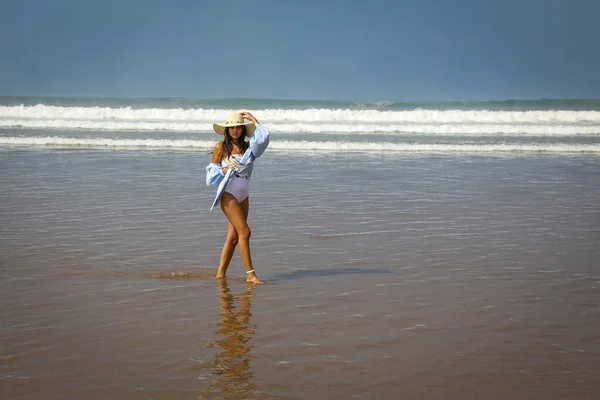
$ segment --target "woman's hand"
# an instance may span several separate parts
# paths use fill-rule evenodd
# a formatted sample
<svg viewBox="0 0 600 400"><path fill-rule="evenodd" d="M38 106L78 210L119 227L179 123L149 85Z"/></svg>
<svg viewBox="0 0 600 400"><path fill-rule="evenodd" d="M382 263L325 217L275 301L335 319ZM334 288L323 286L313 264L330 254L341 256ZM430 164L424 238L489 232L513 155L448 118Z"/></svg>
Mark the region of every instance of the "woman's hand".
<svg viewBox="0 0 600 400"><path fill-rule="evenodd" d="M258 121L251 113L247 112L243 111L245 112L240 112L240 116L241 115L246 119L250 120L251 121L255 124L256 124L260 123Z"/></svg>

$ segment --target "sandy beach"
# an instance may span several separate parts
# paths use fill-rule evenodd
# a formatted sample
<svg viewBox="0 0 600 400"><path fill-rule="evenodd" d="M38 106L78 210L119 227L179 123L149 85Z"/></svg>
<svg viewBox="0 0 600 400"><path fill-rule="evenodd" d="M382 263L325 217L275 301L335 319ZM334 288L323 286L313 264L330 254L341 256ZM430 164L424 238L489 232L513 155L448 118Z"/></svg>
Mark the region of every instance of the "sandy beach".
<svg viewBox="0 0 600 400"><path fill-rule="evenodd" d="M598 300L600 293L600 159L594 155L470 155L268 152L260 161L252 180L250 222L253 233L251 245L257 272L266 285L248 287L239 257L236 253L224 283L213 279L227 226L220 210L209 211L214 192L203 183L208 151L45 149L0 149L1 392L4 399L345 399L592 399L600 390L600 325Z"/></svg>

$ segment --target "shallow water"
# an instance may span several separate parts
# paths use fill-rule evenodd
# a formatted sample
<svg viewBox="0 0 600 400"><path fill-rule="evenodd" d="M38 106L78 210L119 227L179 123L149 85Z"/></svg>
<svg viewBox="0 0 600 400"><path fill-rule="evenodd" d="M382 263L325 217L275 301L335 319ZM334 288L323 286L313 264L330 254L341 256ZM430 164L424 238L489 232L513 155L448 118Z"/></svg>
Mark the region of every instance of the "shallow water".
<svg viewBox="0 0 600 400"><path fill-rule="evenodd" d="M389 155L378 157L356 153L341 154L269 152L259 160L252 183L251 209L252 249L257 272L268 284L248 287L237 254L221 286L213 277L226 228L221 211L208 212L214 192L203 185L207 152L172 151L38 150L0 150L0 260L2 361L0 365L3 399L89 398L290 399L337 398L394 399L399 398L590 399L600 390L599 288L600 230L600 158L592 156L547 156Z"/></svg>

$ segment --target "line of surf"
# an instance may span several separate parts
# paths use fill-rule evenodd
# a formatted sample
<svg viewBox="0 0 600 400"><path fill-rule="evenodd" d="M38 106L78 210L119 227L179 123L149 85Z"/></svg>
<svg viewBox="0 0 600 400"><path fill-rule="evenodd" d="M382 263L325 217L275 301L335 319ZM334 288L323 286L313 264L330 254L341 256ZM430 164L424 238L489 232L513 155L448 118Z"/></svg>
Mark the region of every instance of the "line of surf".
<svg viewBox="0 0 600 400"><path fill-rule="evenodd" d="M504 134L509 135L568 136L587 135L591 136L600 135L600 124L539 125L533 124L466 124L456 123L432 124L398 123L392 124L386 123L268 123L268 128L275 133L315 133L338 134L398 134L455 135L475 136ZM96 131L154 131L177 132L212 132L212 123L165 121L109 121L53 119L0 119L0 128L66 130L70 129Z"/></svg>
<svg viewBox="0 0 600 400"><path fill-rule="evenodd" d="M309 123L319 122L340 123L372 122L405 123L531 123L557 124L600 123L600 111L549 110L541 111L445 110L432 110L422 109L394 111L340 109L318 109L272 109L254 110L261 120L271 123L302 122ZM89 120L112 121L169 121L210 123L221 120L229 113L237 110L223 109L187 109L177 108L173 109L153 108L138 109L127 107L121 108L99 107L64 107L39 104L34 106L0 106L0 119L23 120Z"/></svg>
<svg viewBox="0 0 600 400"><path fill-rule="evenodd" d="M529 144L519 143L484 144L458 143L403 143L369 142L319 141L273 141L270 145L270 150L293 151L362 152L411 152L434 153L579 153L600 154L600 144L542 143ZM217 141L203 140L135 139L81 138L71 138L48 136L46 137L0 137L0 146L24 146L28 147L83 148L159 149L212 149Z"/></svg>

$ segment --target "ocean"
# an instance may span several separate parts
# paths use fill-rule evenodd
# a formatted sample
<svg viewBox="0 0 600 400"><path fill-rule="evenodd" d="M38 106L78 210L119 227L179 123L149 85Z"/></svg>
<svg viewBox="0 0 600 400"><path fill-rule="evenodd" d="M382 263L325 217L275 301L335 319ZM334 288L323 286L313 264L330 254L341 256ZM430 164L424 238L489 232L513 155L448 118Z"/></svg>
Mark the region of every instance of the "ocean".
<svg viewBox="0 0 600 400"><path fill-rule="evenodd" d="M600 262L600 100L557 100L421 104L252 100L16 98L5 97L0 99L0 378L2 399L321 399L562 399L591 399L600 391ZM256 162L251 184L249 225L254 266L264 285L248 285L239 255L235 253L225 282L214 279L228 224L219 209L210 211L215 189L205 185L205 168L218 137L210 128L234 110L250 110L272 133L270 147Z"/></svg>
<svg viewBox="0 0 600 400"><path fill-rule="evenodd" d="M212 147L216 139L212 133L212 123L221 121L229 112L244 109L255 112L278 139L272 145L272 149L281 150L390 152L445 153L498 153L531 152L564 153L600 153L600 100L558 100L426 103L360 102L340 102L239 99L197 100L189 99L116 99L0 97L0 146L52 146L65 147L183 149Z"/></svg>

